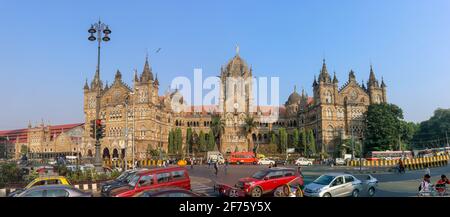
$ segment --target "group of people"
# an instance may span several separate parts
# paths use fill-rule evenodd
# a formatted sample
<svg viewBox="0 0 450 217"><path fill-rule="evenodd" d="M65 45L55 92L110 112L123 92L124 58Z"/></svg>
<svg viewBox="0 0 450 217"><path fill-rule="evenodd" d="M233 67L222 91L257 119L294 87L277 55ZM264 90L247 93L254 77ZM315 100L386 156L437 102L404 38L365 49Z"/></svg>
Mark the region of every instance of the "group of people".
<svg viewBox="0 0 450 217"><path fill-rule="evenodd" d="M214 161L210 159L208 159L208 168L211 168L211 165L213 165L214 171L215 176L218 176L219 167L219 163L218 161ZM224 164L224 172L225 176L227 174L228 166L229 164L228 159L225 159Z"/></svg>
<svg viewBox="0 0 450 217"><path fill-rule="evenodd" d="M426 174L425 174L422 182L420 183L419 188L419 193L423 196L432 196L434 190L441 196L443 196L446 192L446 184L450 184L450 182L446 175L442 174L440 179L437 181L435 185L431 184L431 177L429 173L428 173Z"/></svg>

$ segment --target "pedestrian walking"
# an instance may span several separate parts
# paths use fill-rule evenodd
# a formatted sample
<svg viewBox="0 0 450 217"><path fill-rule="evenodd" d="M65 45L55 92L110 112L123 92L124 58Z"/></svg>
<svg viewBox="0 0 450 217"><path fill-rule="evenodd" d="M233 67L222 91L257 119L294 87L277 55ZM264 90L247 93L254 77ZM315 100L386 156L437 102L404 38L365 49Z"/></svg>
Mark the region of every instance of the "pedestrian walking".
<svg viewBox="0 0 450 217"><path fill-rule="evenodd" d="M218 173L218 162L217 160L214 164L215 174L217 177Z"/></svg>
<svg viewBox="0 0 450 217"><path fill-rule="evenodd" d="M211 159L208 159L208 168L211 168L211 163L212 163Z"/></svg>
<svg viewBox="0 0 450 217"><path fill-rule="evenodd" d="M194 162L193 158L190 159L191 169L194 169Z"/></svg>

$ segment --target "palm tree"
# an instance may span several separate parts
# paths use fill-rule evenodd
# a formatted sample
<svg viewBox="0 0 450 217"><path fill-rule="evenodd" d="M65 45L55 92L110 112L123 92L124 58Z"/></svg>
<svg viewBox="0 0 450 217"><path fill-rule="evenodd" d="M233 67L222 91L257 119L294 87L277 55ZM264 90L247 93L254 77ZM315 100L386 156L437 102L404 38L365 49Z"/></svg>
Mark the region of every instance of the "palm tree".
<svg viewBox="0 0 450 217"><path fill-rule="evenodd" d="M217 148L218 148L219 152L221 149L221 138L225 130L225 124L221 118L216 116L217 117L213 117L211 127L210 125L211 131L212 131L215 138L216 143L216 147L218 143L219 144Z"/></svg>
<svg viewBox="0 0 450 217"><path fill-rule="evenodd" d="M255 122L253 117L249 116L245 118L244 123L244 129L247 134L248 146L248 151L253 150L254 147L252 138L251 136L253 132L256 128L256 122Z"/></svg>

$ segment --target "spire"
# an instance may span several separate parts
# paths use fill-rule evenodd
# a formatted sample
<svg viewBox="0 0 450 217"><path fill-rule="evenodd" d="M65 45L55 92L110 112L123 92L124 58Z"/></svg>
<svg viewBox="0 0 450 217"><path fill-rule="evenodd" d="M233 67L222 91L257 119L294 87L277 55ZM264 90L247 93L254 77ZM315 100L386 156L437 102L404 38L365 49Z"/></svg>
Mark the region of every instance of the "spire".
<svg viewBox="0 0 450 217"><path fill-rule="evenodd" d="M319 78L319 82L331 83L331 79L329 74L328 73L326 64L325 59L323 59L323 63L322 68L320 72Z"/></svg>
<svg viewBox="0 0 450 217"><path fill-rule="evenodd" d="M334 70L333 83L337 84L338 82L338 80L336 76L336 72Z"/></svg>
<svg viewBox="0 0 450 217"><path fill-rule="evenodd" d="M382 76L381 87L383 88L387 87L385 83L384 84L384 79Z"/></svg>
<svg viewBox="0 0 450 217"><path fill-rule="evenodd" d="M316 75L314 75L313 87L314 87L318 84L317 83Z"/></svg>
<svg viewBox="0 0 450 217"><path fill-rule="evenodd" d="M91 83L91 89L97 89L97 88L101 89L103 85L101 80L100 79L99 71L97 67L96 72L94 78Z"/></svg>
<svg viewBox="0 0 450 217"><path fill-rule="evenodd" d="M363 79L361 85L363 89L366 89L364 82L364 81Z"/></svg>
<svg viewBox="0 0 450 217"><path fill-rule="evenodd" d="M373 86L378 87L378 81L377 81L374 73L372 63L370 66L370 73L369 77L368 86L369 87Z"/></svg>
<svg viewBox="0 0 450 217"><path fill-rule="evenodd" d="M138 73L137 75L137 71L138 70L134 69L134 81L135 83L139 82Z"/></svg>
<svg viewBox="0 0 450 217"><path fill-rule="evenodd" d="M108 81L106 81L105 84L105 89L109 89Z"/></svg>
<svg viewBox="0 0 450 217"><path fill-rule="evenodd" d="M154 84L157 86L159 86L158 74L156 73Z"/></svg>
<svg viewBox="0 0 450 217"><path fill-rule="evenodd" d="M304 99L305 95L305 91L303 87L302 88L302 95L301 95Z"/></svg>
<svg viewBox="0 0 450 217"><path fill-rule="evenodd" d="M236 56L239 56L240 48L238 44L236 46Z"/></svg>
<svg viewBox="0 0 450 217"><path fill-rule="evenodd" d="M118 81L121 81L122 76L120 71L118 70L117 70L115 75L115 79L114 83Z"/></svg>
<svg viewBox="0 0 450 217"><path fill-rule="evenodd" d="M356 78L353 70L350 70L349 75L349 81L356 81Z"/></svg>
<svg viewBox="0 0 450 217"><path fill-rule="evenodd" d="M147 53L146 60L144 66L144 68L140 79L142 83L143 82L147 82L151 80L153 80L153 76L151 67L149 65L148 59L148 55Z"/></svg>
<svg viewBox="0 0 450 217"><path fill-rule="evenodd" d="M297 92L297 89L295 84L294 87L294 92Z"/></svg>
<svg viewBox="0 0 450 217"><path fill-rule="evenodd" d="M84 90L89 90L89 87L87 77L84 85Z"/></svg>

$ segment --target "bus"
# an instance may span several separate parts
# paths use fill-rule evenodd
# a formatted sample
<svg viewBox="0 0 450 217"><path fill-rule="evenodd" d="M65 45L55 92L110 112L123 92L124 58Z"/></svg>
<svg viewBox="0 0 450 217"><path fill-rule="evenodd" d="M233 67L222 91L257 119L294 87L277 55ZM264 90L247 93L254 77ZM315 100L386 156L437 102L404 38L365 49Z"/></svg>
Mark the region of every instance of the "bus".
<svg viewBox="0 0 450 217"><path fill-rule="evenodd" d="M370 158L368 159L373 160L395 160L403 158L412 158L413 156L411 151L373 151L369 153Z"/></svg>
<svg viewBox="0 0 450 217"><path fill-rule="evenodd" d="M254 153L252 152L233 152L235 153L231 153L231 155L229 158L229 163L232 164L256 164L257 162L257 158L256 158Z"/></svg>

